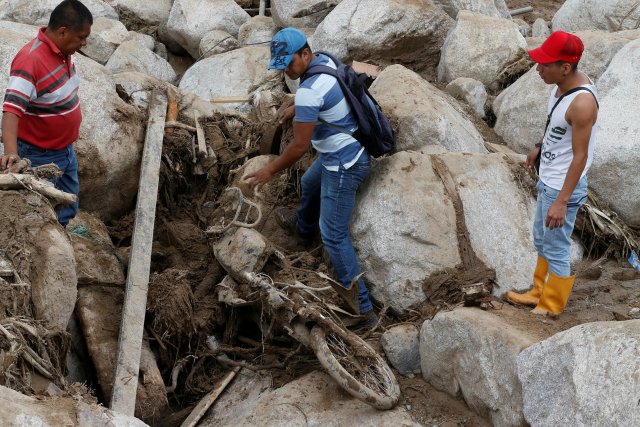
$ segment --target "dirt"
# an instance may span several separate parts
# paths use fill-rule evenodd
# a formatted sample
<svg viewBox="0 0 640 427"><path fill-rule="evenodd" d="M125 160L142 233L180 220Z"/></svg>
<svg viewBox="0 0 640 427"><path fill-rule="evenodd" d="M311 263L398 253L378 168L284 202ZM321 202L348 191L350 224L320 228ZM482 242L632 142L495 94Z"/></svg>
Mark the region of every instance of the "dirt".
<svg viewBox="0 0 640 427"><path fill-rule="evenodd" d="M533 6L533 11L516 17L526 21L527 23L532 24L536 19L541 18L548 22L551 20L559 8L564 4L564 0L506 0L506 3L509 9L513 10L529 6Z"/></svg>

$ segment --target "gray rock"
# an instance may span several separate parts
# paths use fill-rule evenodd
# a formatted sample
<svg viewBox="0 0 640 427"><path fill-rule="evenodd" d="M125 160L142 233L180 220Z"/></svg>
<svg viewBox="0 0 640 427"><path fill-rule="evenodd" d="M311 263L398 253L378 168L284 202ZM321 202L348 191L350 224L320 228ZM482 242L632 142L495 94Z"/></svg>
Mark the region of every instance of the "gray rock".
<svg viewBox="0 0 640 427"><path fill-rule="evenodd" d="M92 28L91 33L87 41L87 45L81 49L82 53L104 65L115 50L122 43L128 38L129 33L125 26L120 21L107 18L100 17L95 19Z"/></svg>
<svg viewBox="0 0 640 427"><path fill-rule="evenodd" d="M611 0L607 1L595 0L566 0L553 17L552 22L552 27L554 31L561 30L572 32L583 30L601 30L613 32L623 30L636 29L640 20L640 10L636 0Z"/></svg>
<svg viewBox="0 0 640 427"><path fill-rule="evenodd" d="M640 113L640 106L637 101L640 89L635 83L640 77L640 39L627 44L616 54L608 68L598 82L598 89L601 96L600 109L596 131L597 139L593 163L589 173L590 185L600 198L621 216L624 221L633 226L640 226L640 182L636 173L639 157L637 144L640 137L640 123L636 119Z"/></svg>
<svg viewBox="0 0 640 427"><path fill-rule="evenodd" d="M420 335L420 349L422 373L426 381L435 387L454 396L462 395L466 403L477 413L490 419L494 426L520 426L525 425L522 409L522 392L517 373L516 358L521 351L538 341L535 337L530 336L527 332L488 312L472 308L459 308L449 312L440 312L432 319L424 322Z"/></svg>
<svg viewBox="0 0 640 427"><path fill-rule="evenodd" d="M277 32L278 28L271 17L261 16L258 15L253 17L242 25L239 30L238 36L238 40L241 45L255 44L269 42Z"/></svg>
<svg viewBox="0 0 640 427"><path fill-rule="evenodd" d="M414 152L403 151L380 160L371 170L367 179L360 188L351 226L353 242L358 254L361 270L366 272L365 278L375 299L388 304L395 313L404 314L407 308L426 301L421 282L435 271L454 266L460 262L455 226L455 213L451 202L446 195L442 182L433 171L430 156Z"/></svg>
<svg viewBox="0 0 640 427"><path fill-rule="evenodd" d="M199 58L199 49L201 40L205 34L212 30L222 30L237 37L240 26L251 18L234 0L175 0L172 7L167 24L168 34L195 58ZM205 9L214 13L204 13Z"/></svg>
<svg viewBox="0 0 640 427"><path fill-rule="evenodd" d="M520 33L518 27L514 22L500 18L491 17L480 15L467 11L461 11L458 15L456 24L445 40L438 68L438 81L449 82L459 77L466 77L475 79L482 82L486 87L497 89L497 76L506 64L518 58L527 47L525 39Z"/></svg>
<svg viewBox="0 0 640 427"><path fill-rule="evenodd" d="M410 64L412 69L433 67L437 63L446 34L453 24L453 20L441 9L428 0L343 0L322 22L315 31L313 49L318 50L328 50L343 60L351 59L360 60L372 59L391 63Z"/></svg>
<svg viewBox="0 0 640 427"><path fill-rule="evenodd" d="M239 48L240 45L237 39L226 32L221 30L212 30L204 35L200 43L199 51L199 55L204 58L208 58L214 55L230 51Z"/></svg>
<svg viewBox="0 0 640 427"><path fill-rule="evenodd" d="M52 11L60 2L60 0L40 0L36 2L29 0L2 0L0 3L0 20L5 20L19 22L25 24L40 26L47 26ZM118 15L114 8L102 0L84 0L83 4L92 12L93 18L104 17L118 20Z"/></svg>
<svg viewBox="0 0 640 427"><path fill-rule="evenodd" d="M148 107L152 90L159 88L168 91L179 92L177 87L167 82L159 80L145 73L132 71L114 74L113 79L116 84L120 84L124 90L131 98L132 104L142 110L146 110Z"/></svg>
<svg viewBox="0 0 640 427"><path fill-rule="evenodd" d="M640 411L638 407L640 384L637 377L640 370L640 319L621 322L598 322L580 325L559 333L523 351L517 358L518 376L522 385L525 418L530 425L596 425L629 426L640 424Z"/></svg>
<svg viewBox="0 0 640 427"><path fill-rule="evenodd" d="M116 250L112 242L105 225L96 217L84 211L80 211L77 217L71 220L67 229L75 255L77 278L79 285L100 285L123 286L125 282L123 266L116 256Z"/></svg>
<svg viewBox="0 0 640 427"><path fill-rule="evenodd" d="M415 374L421 373L421 366L419 342L419 329L414 325L405 324L393 327L383 333L381 337L381 343L387 357L392 366L402 375L411 377Z"/></svg>
<svg viewBox="0 0 640 427"><path fill-rule="evenodd" d="M129 31L128 36L126 41L134 41L147 49L153 51L155 47L155 40L152 36L134 31Z"/></svg>
<svg viewBox="0 0 640 427"><path fill-rule="evenodd" d="M131 40L122 43L114 52L109 59L105 66L113 73L117 73L135 71L142 72L162 81L173 82L176 78L176 73L167 61L135 40Z"/></svg>
<svg viewBox="0 0 640 427"><path fill-rule="evenodd" d="M205 99L210 99L221 96L248 96L251 89L275 74L274 70L268 70L268 62L270 58L270 51L268 46L251 46L242 48L210 57L196 63L186 71L180 82L179 87L182 91L190 91ZM240 104L228 104L229 108Z"/></svg>
<svg viewBox="0 0 640 427"><path fill-rule="evenodd" d="M167 20L172 6L172 0L147 0L143 1L135 0L107 0L111 5L122 11L124 16L129 20L135 20L138 24L147 25L152 27L158 25L162 22Z"/></svg>
<svg viewBox="0 0 640 427"><path fill-rule="evenodd" d="M460 77L449 83L446 88L447 93L458 99L465 101L473 110L477 116L484 119L486 117L485 106L488 97L484 85L478 81L470 78Z"/></svg>
<svg viewBox="0 0 640 427"><path fill-rule="evenodd" d="M333 9L335 5L339 4L341 0L271 0L271 12L274 21L278 27L314 28L318 26ZM293 16L305 11L315 10L318 9L316 13L309 13L305 16L294 18Z"/></svg>
<svg viewBox="0 0 640 427"><path fill-rule="evenodd" d="M547 38L551 32L547 23L543 18L537 18L534 22L532 26L531 32L531 36L534 37Z"/></svg>
<svg viewBox="0 0 640 427"><path fill-rule="evenodd" d="M508 8L504 0L433 0L435 4L440 5L443 9L451 18L456 19L456 18L461 10L467 10L482 15L508 19L512 19Z"/></svg>
<svg viewBox="0 0 640 427"><path fill-rule="evenodd" d="M148 425L137 419L107 409L100 405L89 405L80 400L70 397L57 397L48 399L41 396L35 397L25 395L4 386L0 386L0 417L5 425L16 427L22 427L68 425L100 425L118 427L144 427Z"/></svg>
<svg viewBox="0 0 640 427"><path fill-rule="evenodd" d="M320 426L334 427L357 424L375 427L420 426L412 420L410 413L400 406L388 411L380 411L348 395L325 373L314 371L275 390L266 389L267 379L242 379L244 371L240 371L237 383L232 385L211 408L210 413L199 425L203 427L212 427L232 425L258 425L267 427Z"/></svg>
<svg viewBox="0 0 640 427"><path fill-rule="evenodd" d="M10 31L16 33L21 36L27 38L28 40L32 39L36 37L39 30L38 26L19 23L10 21L0 20L0 30Z"/></svg>
<svg viewBox="0 0 640 427"><path fill-rule="evenodd" d="M418 151L427 145L438 144L451 151L474 152L486 152L481 136L456 100L446 95L414 72L400 65L393 65L385 69L378 77L370 89L372 94L380 104L383 110L396 126L397 150L413 150Z"/></svg>
<svg viewBox="0 0 640 427"><path fill-rule="evenodd" d="M58 223L51 204L37 193L23 193L15 191L0 191L0 205L4 206L0 220L0 248L5 250L21 280L31 285L31 301L33 306L35 319L48 322L48 326L65 330L74 309L77 292L76 264L73 249L65 232ZM20 252L16 253L15 245L19 245Z"/></svg>
<svg viewBox="0 0 640 427"><path fill-rule="evenodd" d="M237 227L239 228L229 230L218 242L214 248L214 253L216 258L220 264L234 279L244 281L242 277L242 273L247 272L260 272L273 251L269 243L259 232L249 228Z"/></svg>

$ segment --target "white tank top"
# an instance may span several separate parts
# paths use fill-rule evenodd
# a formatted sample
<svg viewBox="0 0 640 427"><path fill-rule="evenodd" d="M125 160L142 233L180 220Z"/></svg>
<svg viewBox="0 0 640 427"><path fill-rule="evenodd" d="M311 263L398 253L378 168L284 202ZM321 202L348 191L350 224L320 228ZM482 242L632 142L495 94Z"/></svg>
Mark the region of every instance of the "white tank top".
<svg viewBox="0 0 640 427"><path fill-rule="evenodd" d="M588 92L580 90L566 96L557 106L554 111L544 137L541 156L539 175L542 182L548 186L557 190L561 190L569 167L573 159L572 142L572 128L566 121L566 112L576 96L586 93L591 96ZM594 124L589 142L587 162L581 176L585 176L592 162L595 145L596 124ZM548 105L549 113L559 98L556 95L558 90L557 86L552 90ZM597 90L590 78L590 84L580 86L590 89L597 96Z"/></svg>

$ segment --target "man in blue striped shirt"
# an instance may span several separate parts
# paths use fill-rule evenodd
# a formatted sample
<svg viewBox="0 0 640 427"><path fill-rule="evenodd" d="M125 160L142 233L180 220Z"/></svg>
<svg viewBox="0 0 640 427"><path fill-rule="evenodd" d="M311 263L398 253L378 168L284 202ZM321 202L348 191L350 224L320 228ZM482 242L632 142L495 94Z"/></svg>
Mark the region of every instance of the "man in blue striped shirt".
<svg viewBox="0 0 640 427"><path fill-rule="evenodd" d="M373 327L377 321L366 285L359 276L360 271L354 248L350 240L349 225L355 203L356 191L368 173L370 165L369 155L359 142L345 131L354 132L357 128L357 123L336 78L327 74L318 74L305 78L304 74L311 66L324 65L336 69L336 64L327 56L320 54L316 55L311 51L304 33L294 28L285 28L274 36L271 43L271 60L268 68L283 70L292 81L301 77L301 83L295 98L295 105L284 111L279 120L289 120L295 116L294 139L281 155L268 165L247 177L254 186L268 182L274 174L291 166L307 152L311 145L318 152L317 158L302 178L300 208L289 214L281 208L276 214L284 225L293 229L304 239L310 239L319 227L323 243L339 281L346 288L350 288L355 281L359 287L359 309L364 318L364 326Z"/></svg>

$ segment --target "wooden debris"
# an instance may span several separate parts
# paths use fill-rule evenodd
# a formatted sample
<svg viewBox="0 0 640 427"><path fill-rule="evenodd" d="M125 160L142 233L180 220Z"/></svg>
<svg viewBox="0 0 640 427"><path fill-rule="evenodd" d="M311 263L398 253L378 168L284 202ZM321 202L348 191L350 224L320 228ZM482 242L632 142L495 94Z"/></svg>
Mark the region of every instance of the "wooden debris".
<svg viewBox="0 0 640 427"><path fill-rule="evenodd" d="M21 189L27 189L35 191L43 195L52 201L56 205L70 205L76 203L76 195L64 192L55 188L53 184L47 181L40 180L33 175L9 173L0 175L0 190Z"/></svg>
<svg viewBox="0 0 640 427"><path fill-rule="evenodd" d="M199 420L203 417L206 412L222 393L241 369L242 368L236 366L232 370L228 372L219 384L199 402L192 412L181 425L181 427L192 427L196 426Z"/></svg>
<svg viewBox="0 0 640 427"><path fill-rule="evenodd" d="M528 6L516 9L515 9L509 12L512 17L524 14L529 13L533 11L533 7L531 6Z"/></svg>

